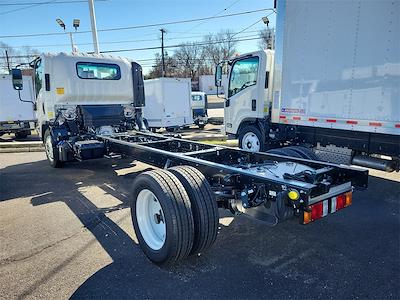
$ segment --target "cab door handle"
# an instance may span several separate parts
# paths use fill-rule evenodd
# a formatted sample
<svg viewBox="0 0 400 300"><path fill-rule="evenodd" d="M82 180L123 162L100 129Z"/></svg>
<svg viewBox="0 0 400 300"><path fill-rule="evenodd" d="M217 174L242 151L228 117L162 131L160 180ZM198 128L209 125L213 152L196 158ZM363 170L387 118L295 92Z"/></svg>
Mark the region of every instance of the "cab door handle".
<svg viewBox="0 0 400 300"><path fill-rule="evenodd" d="M251 105L252 111L256 111L256 99L252 99L252 101Z"/></svg>

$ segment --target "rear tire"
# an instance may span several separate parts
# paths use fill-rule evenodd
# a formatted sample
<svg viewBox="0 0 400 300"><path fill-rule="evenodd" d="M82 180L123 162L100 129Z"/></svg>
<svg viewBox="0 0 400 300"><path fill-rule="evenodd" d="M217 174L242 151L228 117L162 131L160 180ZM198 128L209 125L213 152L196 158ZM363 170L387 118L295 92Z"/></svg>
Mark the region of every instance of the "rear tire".
<svg viewBox="0 0 400 300"><path fill-rule="evenodd" d="M50 129L47 129L44 136L44 146L46 151L46 155L48 160L50 164L53 168L60 168L63 166L63 162L59 160L59 157L56 145L54 140L51 134Z"/></svg>
<svg viewBox="0 0 400 300"><path fill-rule="evenodd" d="M241 149L253 152L261 152L265 151L265 138L257 127L253 125L247 125L242 128L239 133L239 146Z"/></svg>
<svg viewBox="0 0 400 300"><path fill-rule="evenodd" d="M187 257L192 249L194 233L194 228L193 219L189 197L181 183L171 172L163 170L154 170L138 175L134 182L133 200L131 203L131 213L133 225L142 250L149 259L156 264L167 265L175 263ZM160 228L164 225L164 229Z"/></svg>
<svg viewBox="0 0 400 300"><path fill-rule="evenodd" d="M219 223L219 216L217 204L212 190L210 185L202 173L194 167L188 166L179 166L169 169L181 182L189 196L194 223L194 237L193 246L190 254L197 254L202 253L211 247L215 241L217 236Z"/></svg>

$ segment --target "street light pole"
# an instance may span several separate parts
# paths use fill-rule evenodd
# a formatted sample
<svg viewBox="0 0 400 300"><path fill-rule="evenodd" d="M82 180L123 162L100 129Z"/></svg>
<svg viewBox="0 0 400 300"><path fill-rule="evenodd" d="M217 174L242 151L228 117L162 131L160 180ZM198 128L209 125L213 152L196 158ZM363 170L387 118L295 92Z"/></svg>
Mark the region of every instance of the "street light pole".
<svg viewBox="0 0 400 300"><path fill-rule="evenodd" d="M94 52L97 54L99 54L99 45L97 33L97 29L95 11L94 4L94 0L88 0L90 13L91 21L92 34L93 40Z"/></svg>

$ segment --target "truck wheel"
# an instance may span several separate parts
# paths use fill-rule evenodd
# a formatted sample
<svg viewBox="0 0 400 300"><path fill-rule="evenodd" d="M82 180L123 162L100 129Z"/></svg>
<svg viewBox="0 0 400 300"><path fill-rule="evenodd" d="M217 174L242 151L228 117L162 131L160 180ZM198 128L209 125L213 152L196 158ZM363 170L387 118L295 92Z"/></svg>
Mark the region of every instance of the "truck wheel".
<svg viewBox="0 0 400 300"><path fill-rule="evenodd" d="M54 139L53 139L49 129L45 131L44 140L44 145L46 153L47 158L50 164L53 168L58 168L62 167L63 163L63 162L59 160L57 148L56 148Z"/></svg>
<svg viewBox="0 0 400 300"><path fill-rule="evenodd" d="M242 128L239 133L239 147L242 149L253 152L261 152L265 150L265 137L263 137L260 131L256 126L253 125L249 125Z"/></svg>
<svg viewBox="0 0 400 300"><path fill-rule="evenodd" d="M197 254L202 253L211 247L215 241L218 233L219 217L217 203L210 185L202 173L194 167L188 166L178 166L169 169L180 181L184 187L190 199L194 223L194 237L193 246L190 254Z"/></svg>
<svg viewBox="0 0 400 300"><path fill-rule="evenodd" d="M165 265L176 263L188 256L193 244L194 230L193 219L189 197L181 183L171 172L163 170L153 170L138 175L134 182L133 200L131 204L131 213L133 224L141 249L150 260L156 264Z"/></svg>
<svg viewBox="0 0 400 300"><path fill-rule="evenodd" d="M15 137L18 139L23 139L28 138L26 137L30 134L26 131L20 131L22 132L17 132L15 133Z"/></svg>
<svg viewBox="0 0 400 300"><path fill-rule="evenodd" d="M204 129L206 125L207 124L201 124L203 125L198 125L199 129L204 130Z"/></svg>

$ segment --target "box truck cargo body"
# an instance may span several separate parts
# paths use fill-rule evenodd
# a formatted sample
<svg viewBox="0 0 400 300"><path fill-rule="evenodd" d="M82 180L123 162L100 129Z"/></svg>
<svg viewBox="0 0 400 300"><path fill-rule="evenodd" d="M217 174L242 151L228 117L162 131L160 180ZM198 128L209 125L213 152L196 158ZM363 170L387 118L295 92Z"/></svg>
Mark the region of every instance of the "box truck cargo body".
<svg viewBox="0 0 400 300"><path fill-rule="evenodd" d="M261 151L284 146L305 145L312 147L321 159L339 163L355 163L364 166L387 170L400 169L400 36L399 1L311 1L279 0L277 4L277 16L275 49L244 54L229 61L228 83L225 89L225 128L227 133L238 137L240 147L252 151ZM391 156L390 162L377 161L376 155Z"/></svg>
<svg viewBox="0 0 400 300"><path fill-rule="evenodd" d="M159 78L157 79L144 80L144 85L146 101L146 105L143 110L144 117L147 121L150 128L176 128L186 126L193 124L193 119L191 105L191 83L190 79L184 78Z"/></svg>
<svg viewBox="0 0 400 300"><path fill-rule="evenodd" d="M13 88L11 75L0 75L0 135L7 133L15 133L17 137L26 137L34 127L35 123L35 115L33 103L34 99L32 77L28 76L23 76L23 84L24 88L20 91L22 100L27 101L32 101L32 103L20 101L18 91L14 90Z"/></svg>

